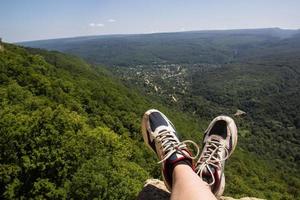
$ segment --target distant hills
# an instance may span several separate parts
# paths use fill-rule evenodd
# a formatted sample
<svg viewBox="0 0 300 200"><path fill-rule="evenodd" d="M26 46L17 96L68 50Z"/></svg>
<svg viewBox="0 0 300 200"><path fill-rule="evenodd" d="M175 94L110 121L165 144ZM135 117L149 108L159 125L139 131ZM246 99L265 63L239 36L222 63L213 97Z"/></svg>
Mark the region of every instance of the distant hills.
<svg viewBox="0 0 300 200"><path fill-rule="evenodd" d="M281 44L278 48L285 48L286 44L290 43L294 45L296 51L299 51L299 46L294 43L293 38L300 37L300 30L287 30L276 28L267 28L265 29L252 29L230 30L202 31L179 32L171 33L138 34L130 35L115 35L93 36L70 38L24 42L19 44L30 47L52 50L56 50L80 56L91 63L99 64L125 66L141 64L158 63L224 63L251 56L261 56L268 55L274 50L273 45Z"/></svg>

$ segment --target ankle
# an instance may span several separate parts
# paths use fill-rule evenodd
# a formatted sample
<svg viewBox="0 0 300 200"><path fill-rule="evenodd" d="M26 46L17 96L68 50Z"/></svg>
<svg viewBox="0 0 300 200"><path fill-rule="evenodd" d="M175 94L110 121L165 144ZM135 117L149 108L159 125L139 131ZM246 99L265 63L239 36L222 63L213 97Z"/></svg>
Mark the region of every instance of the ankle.
<svg viewBox="0 0 300 200"><path fill-rule="evenodd" d="M184 167L185 168L189 168L189 170L194 171L194 168L193 161L191 158L180 154L179 157L177 152L175 152L170 158L166 160L164 168L164 172L166 180L169 184L171 188L173 186L171 185L173 181L174 170L179 167L180 168ZM190 153L186 151L188 154Z"/></svg>

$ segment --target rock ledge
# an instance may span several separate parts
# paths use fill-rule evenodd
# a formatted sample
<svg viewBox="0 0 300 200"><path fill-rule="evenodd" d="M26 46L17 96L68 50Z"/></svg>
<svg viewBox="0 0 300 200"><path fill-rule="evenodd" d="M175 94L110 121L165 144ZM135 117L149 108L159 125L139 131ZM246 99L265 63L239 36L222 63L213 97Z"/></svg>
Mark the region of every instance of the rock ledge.
<svg viewBox="0 0 300 200"><path fill-rule="evenodd" d="M170 193L165 186L165 184L161 181L157 179L150 179L146 180L143 190L139 193L137 200L169 200L170 196ZM240 199L235 199L231 197L221 197L220 200L264 200L252 197L244 197Z"/></svg>

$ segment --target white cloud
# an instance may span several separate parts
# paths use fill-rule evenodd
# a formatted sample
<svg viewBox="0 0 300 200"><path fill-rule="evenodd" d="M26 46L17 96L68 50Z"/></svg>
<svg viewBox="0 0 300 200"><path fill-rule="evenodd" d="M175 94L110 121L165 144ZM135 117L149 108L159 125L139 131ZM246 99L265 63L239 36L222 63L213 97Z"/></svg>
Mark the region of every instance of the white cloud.
<svg viewBox="0 0 300 200"><path fill-rule="evenodd" d="M104 27L104 24L102 23L90 23L89 26L92 27Z"/></svg>
<svg viewBox="0 0 300 200"><path fill-rule="evenodd" d="M117 21L114 19L108 19L110 20L106 20L111 23L113 23Z"/></svg>
<svg viewBox="0 0 300 200"><path fill-rule="evenodd" d="M151 34L160 32L157 30L151 30L149 33Z"/></svg>

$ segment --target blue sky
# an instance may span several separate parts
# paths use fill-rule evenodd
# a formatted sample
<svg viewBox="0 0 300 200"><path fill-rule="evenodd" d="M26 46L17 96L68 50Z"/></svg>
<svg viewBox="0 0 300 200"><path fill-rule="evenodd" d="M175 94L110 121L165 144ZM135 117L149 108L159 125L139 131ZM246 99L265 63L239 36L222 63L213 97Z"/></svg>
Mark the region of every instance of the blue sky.
<svg viewBox="0 0 300 200"><path fill-rule="evenodd" d="M0 36L5 41L12 42L43 39L92 35L115 34L167 32L197 30L251 28L276 27L294 29L300 28L300 0L1 0L0 5Z"/></svg>

